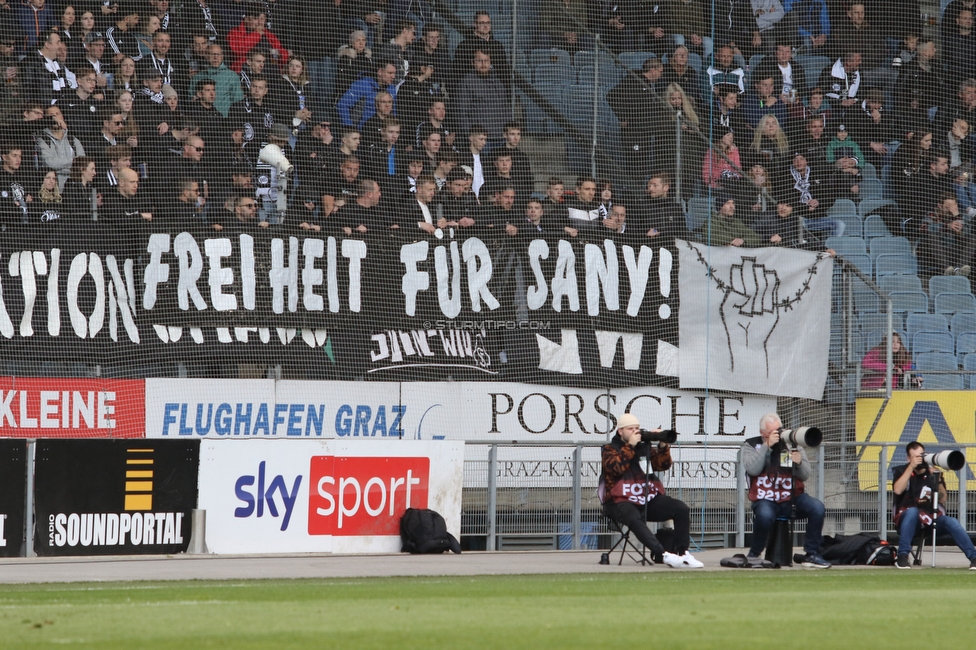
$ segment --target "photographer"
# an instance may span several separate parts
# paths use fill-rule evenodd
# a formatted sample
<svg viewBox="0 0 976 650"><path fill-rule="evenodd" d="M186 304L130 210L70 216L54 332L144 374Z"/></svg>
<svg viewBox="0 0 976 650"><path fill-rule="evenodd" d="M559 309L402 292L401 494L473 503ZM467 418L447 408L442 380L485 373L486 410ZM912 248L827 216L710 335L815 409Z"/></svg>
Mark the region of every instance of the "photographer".
<svg viewBox="0 0 976 650"><path fill-rule="evenodd" d="M753 541L748 553L748 562L758 564L770 530L777 518L793 518L792 505L796 507L795 516L808 519L804 549L806 553L802 563L805 568L828 568L832 565L819 555L822 538L822 528L825 516L825 508L822 502L804 493L804 480L811 478L812 472L805 453L801 447L790 451L780 437L782 426L781 420L777 414L771 413L763 416L760 421L760 436L746 440L742 448L742 460L749 488L749 497L753 504Z"/></svg>
<svg viewBox="0 0 976 650"><path fill-rule="evenodd" d="M902 569L910 569L909 555L919 522L925 527L934 524L938 532L948 531L958 546L970 561L970 570L976 571L976 550L972 541L958 520L945 514L946 490L944 477L937 467L932 467L924 460L924 446L917 440L906 445L907 464L891 468L895 479L893 485L894 500L893 521L899 532L899 540L896 567ZM938 512L937 517L933 504L933 491L938 489Z"/></svg>
<svg viewBox="0 0 976 650"><path fill-rule="evenodd" d="M664 486L654 474L647 476L641 466L641 460L649 456L652 469L663 471L671 467L670 445L662 441L653 447L643 440L639 421L633 414L625 413L619 418L617 433L610 442L602 448L602 489L601 496L607 516L630 529L645 547L649 548L655 561L673 567L701 568L705 566L688 552L690 522L687 504L666 495ZM671 519L674 523L674 553L666 552L660 542L645 524L644 511L646 503L646 521L660 522Z"/></svg>

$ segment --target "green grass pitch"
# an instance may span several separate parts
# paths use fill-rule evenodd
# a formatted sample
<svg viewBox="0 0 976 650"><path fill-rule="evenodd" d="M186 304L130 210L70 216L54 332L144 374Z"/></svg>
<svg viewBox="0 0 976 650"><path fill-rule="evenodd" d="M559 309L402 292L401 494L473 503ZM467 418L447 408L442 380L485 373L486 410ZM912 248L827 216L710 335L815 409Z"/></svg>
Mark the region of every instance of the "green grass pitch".
<svg viewBox="0 0 976 650"><path fill-rule="evenodd" d="M8 586L0 587L0 648L234 648L697 648L866 648L971 647L976 641L976 573L963 570L734 571L722 572L667 571L658 568L627 574L203 582L167 582Z"/></svg>

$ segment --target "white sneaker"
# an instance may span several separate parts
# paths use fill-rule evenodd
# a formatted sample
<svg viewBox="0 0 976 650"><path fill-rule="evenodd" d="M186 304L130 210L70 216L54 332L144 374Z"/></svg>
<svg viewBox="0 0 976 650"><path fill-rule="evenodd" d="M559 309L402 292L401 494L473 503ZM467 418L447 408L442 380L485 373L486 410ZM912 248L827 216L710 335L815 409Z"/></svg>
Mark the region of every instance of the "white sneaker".
<svg viewBox="0 0 976 650"><path fill-rule="evenodd" d="M663 559L665 564L673 568L701 568L705 565L693 557L687 550L682 556L681 556L668 552L663 553Z"/></svg>

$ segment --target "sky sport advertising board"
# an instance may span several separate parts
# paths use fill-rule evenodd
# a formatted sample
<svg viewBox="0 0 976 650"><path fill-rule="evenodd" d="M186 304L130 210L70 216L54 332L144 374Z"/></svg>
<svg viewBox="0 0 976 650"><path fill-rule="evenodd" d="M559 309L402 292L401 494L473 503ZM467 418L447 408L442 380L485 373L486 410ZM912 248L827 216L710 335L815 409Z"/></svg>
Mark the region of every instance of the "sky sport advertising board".
<svg viewBox="0 0 976 650"><path fill-rule="evenodd" d="M372 382L174 379L146 379L146 436L152 438L205 438L382 439L437 440L442 439L589 442L606 440L621 412L635 412L644 427L676 428L682 442L736 445L757 434L761 415L775 410L775 398L722 393L704 393L655 387L614 389L609 391L506 382Z"/></svg>
<svg viewBox="0 0 976 650"><path fill-rule="evenodd" d="M275 440L201 440L199 507L207 511L206 543L213 553L387 553L400 551L399 519L408 507L434 509L444 517L449 531L459 538L461 507L463 443L448 441L378 441L298 440L283 444Z"/></svg>
<svg viewBox="0 0 976 650"><path fill-rule="evenodd" d="M186 552L191 534L191 511L196 507L199 440L67 440L43 439L37 441L35 452L35 549L38 555L89 555L166 554Z"/></svg>

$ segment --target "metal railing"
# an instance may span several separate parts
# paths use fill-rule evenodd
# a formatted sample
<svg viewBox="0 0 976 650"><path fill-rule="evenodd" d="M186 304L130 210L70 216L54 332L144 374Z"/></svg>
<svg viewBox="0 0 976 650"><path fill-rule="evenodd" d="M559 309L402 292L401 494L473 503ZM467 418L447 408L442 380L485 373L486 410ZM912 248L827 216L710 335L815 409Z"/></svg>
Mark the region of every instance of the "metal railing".
<svg viewBox="0 0 976 650"><path fill-rule="evenodd" d="M534 444L468 442L466 446L462 506L462 538L483 538L487 550L538 548L589 549L606 547L613 533L602 511L596 492L600 468L600 443ZM891 523L892 502L890 467L904 463L904 444L892 442L825 443L808 454L816 469L805 490L826 504L825 534L873 533L885 540L894 529ZM692 544L696 547L744 546L753 523L739 447L678 443L671 448L675 466L668 472L659 472L669 494L688 503L691 512ZM960 472L946 472L949 494L946 507L949 514L957 517L967 531L976 531L976 513L969 512L968 481L976 482L967 464ZM976 445L959 445L968 458L976 458Z"/></svg>

